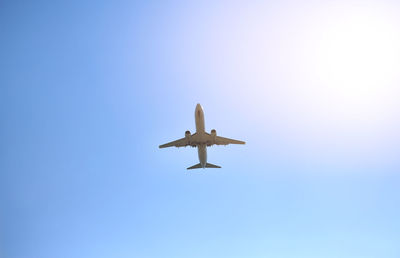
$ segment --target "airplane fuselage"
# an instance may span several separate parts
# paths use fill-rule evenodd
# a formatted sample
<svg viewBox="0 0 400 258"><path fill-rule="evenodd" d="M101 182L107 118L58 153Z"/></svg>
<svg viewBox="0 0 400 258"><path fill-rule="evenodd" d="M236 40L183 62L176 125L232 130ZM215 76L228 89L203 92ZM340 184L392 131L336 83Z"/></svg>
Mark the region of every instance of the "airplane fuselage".
<svg viewBox="0 0 400 258"><path fill-rule="evenodd" d="M202 141L201 140L205 135L205 126L204 113L202 108L200 104L197 104L195 111L195 115L196 133L198 140ZM198 155L200 164L204 169L207 163L207 148L206 150L207 145L205 144L198 144L197 146L198 150Z"/></svg>

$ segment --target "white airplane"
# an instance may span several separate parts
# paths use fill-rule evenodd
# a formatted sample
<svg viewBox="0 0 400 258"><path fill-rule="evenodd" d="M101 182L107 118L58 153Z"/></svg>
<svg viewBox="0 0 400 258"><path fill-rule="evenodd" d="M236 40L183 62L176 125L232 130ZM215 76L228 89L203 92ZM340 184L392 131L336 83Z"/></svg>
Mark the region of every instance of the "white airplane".
<svg viewBox="0 0 400 258"><path fill-rule="evenodd" d="M227 138L221 137L216 135L216 129L211 130L211 134L205 132L205 128L204 113L202 108L200 104L197 104L195 111L195 115L196 133L193 134L192 135L188 129L185 133L185 137L159 146L159 148L163 148L175 146L176 147L183 147L190 146L198 148L198 155L200 163L186 169L209 168L221 168L221 167L207 162L207 153L206 146L218 145L239 144L245 144L245 142Z"/></svg>

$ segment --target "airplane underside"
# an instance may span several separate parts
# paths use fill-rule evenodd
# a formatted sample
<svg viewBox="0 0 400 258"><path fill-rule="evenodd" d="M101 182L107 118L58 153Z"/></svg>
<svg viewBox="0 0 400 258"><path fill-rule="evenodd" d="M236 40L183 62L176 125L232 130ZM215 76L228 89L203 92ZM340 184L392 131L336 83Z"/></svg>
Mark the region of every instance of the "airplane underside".
<svg viewBox="0 0 400 258"><path fill-rule="evenodd" d="M221 168L221 167L207 162L207 152L206 148L215 145L241 144L245 144L245 142L241 141L218 136L216 130L212 129L210 133L205 132L204 114L203 110L200 104L197 104L195 111L195 115L196 133L193 134L192 135L188 129L185 133L185 137L165 144L159 146L159 148L173 147L184 147L189 146L198 148L198 157L201 162L186 169L209 168Z"/></svg>

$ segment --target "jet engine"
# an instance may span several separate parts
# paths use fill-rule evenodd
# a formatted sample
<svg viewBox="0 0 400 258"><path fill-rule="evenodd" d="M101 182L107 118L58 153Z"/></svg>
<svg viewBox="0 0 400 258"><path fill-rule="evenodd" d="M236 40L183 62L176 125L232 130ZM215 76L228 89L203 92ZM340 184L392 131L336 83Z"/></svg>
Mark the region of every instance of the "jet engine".
<svg viewBox="0 0 400 258"><path fill-rule="evenodd" d="M212 129L211 132L212 142L215 143L216 136L217 134L215 129Z"/></svg>
<svg viewBox="0 0 400 258"><path fill-rule="evenodd" d="M191 134L189 130L188 129L185 133L185 138L188 140L190 140Z"/></svg>

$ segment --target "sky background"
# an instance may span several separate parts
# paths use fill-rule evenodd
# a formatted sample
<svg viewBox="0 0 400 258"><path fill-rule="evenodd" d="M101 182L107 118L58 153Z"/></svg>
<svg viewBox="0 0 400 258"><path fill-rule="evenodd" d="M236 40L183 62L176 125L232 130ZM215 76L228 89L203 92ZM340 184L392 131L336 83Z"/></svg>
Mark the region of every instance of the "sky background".
<svg viewBox="0 0 400 258"><path fill-rule="evenodd" d="M188 1L5 1L0 5L0 258L51 258L250 257L399 258L400 252L400 4L396 1ZM186 167L199 163L195 148L158 149L158 145L183 137L186 130L195 131L194 110L197 103L201 103L205 113L206 130L216 129L218 135L247 141L245 146L210 147L208 151L208 161L223 168L187 171Z"/></svg>

